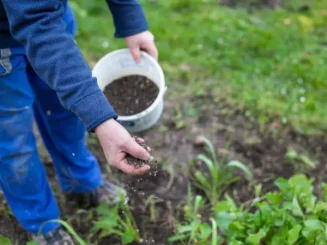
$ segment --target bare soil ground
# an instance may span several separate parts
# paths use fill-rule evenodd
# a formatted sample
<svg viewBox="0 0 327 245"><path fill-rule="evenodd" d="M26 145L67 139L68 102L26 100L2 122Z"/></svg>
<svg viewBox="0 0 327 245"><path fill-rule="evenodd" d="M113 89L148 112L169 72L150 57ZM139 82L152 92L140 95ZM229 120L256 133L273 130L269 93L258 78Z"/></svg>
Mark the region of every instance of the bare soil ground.
<svg viewBox="0 0 327 245"><path fill-rule="evenodd" d="M216 99L208 95L201 98L180 98L179 100L166 102L164 113L160 121L154 128L137 135L144 138L147 144L153 148L153 154L160 164L153 167L152 171L144 176L132 177L124 174L114 169L108 174L109 178L116 180L127 189L130 197L130 205L143 239L143 244L168 244L167 239L174 231L176 227L176 218L182 216L182 206L187 194L189 164L197 154L204 151L203 147L195 145L196 136L202 135L212 140L219 158L224 156L229 160L239 160L248 166L253 172L256 183L262 183L264 191L269 191L275 188L273 183L275 179L281 176L288 177L297 172L301 166L295 166L288 162L285 156L290 146L299 153L306 153L319 164L314 168L305 170L308 175L316 178L318 182L326 181L327 167L327 139L323 137L317 137L301 135L290 128L273 120L262 126L254 119L246 117L244 111L237 105L232 105L225 101ZM17 245L25 244L27 237L13 217L5 213L8 208L3 203L0 221L0 233L10 237ZM245 179L242 179L227 191L239 202L244 202L253 198L253 191L249 188ZM77 232L83 236L88 235L92 222L84 222L74 216L72 221ZM95 140L90 140L89 147L97 157L101 165L105 170L106 162L100 147ZM156 217L154 221L150 221L150 210L145 200L151 195L158 197L156 205ZM58 193L58 201L63 212L63 217L73 217L75 210L69 210ZM57 188L49 158L45 158L50 179L53 183L54 188ZM100 240L98 244L120 244L115 238Z"/></svg>

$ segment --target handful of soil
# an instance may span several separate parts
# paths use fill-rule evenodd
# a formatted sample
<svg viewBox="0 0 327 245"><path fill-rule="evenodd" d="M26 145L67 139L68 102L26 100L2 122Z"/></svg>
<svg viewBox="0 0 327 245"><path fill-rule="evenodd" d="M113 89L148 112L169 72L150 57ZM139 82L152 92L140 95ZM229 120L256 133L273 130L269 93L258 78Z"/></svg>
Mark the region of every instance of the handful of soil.
<svg viewBox="0 0 327 245"><path fill-rule="evenodd" d="M127 154L126 158L130 164L135 166L135 168L140 168L146 164L147 165L151 164L153 162L149 161L146 161L136 158L129 154ZM140 143L139 141L139 137L135 136L133 136L133 137L137 143L145 149L145 150L149 152L149 147L144 143Z"/></svg>
<svg viewBox="0 0 327 245"><path fill-rule="evenodd" d="M136 114L141 112L145 110L154 102L157 97L159 93L159 89L157 85L151 80L144 76L138 75L128 75L115 80L104 88L104 94L114 109L119 115L123 116L127 116Z"/></svg>

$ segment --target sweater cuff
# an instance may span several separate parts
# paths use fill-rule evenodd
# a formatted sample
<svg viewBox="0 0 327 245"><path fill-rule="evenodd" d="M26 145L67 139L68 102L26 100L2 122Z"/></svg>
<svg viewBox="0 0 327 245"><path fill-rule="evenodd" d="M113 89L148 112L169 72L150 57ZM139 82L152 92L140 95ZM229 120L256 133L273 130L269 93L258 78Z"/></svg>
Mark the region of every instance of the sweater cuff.
<svg viewBox="0 0 327 245"><path fill-rule="evenodd" d="M141 5L137 4L138 5L125 6L127 7L121 8L111 6L111 10L113 17L115 25L115 37L118 38L123 38L137 34L148 30L149 28L148 22L147 22L145 14Z"/></svg>
<svg viewBox="0 0 327 245"><path fill-rule="evenodd" d="M110 119L117 119L118 116L107 100L102 91L100 91L87 96L82 99L71 107L71 111L84 123L85 127L88 132L94 132L95 128L102 123Z"/></svg>

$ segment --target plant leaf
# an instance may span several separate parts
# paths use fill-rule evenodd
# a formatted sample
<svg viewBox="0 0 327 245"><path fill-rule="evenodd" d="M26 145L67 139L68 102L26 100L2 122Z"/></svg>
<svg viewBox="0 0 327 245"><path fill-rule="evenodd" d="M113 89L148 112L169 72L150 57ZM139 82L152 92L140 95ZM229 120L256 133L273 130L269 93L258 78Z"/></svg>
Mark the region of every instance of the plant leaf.
<svg viewBox="0 0 327 245"><path fill-rule="evenodd" d="M261 239L265 237L266 236L266 232L262 229L260 229L258 233L254 234L249 234L249 235L246 240L246 242L247 242L253 245L257 245L260 244Z"/></svg>
<svg viewBox="0 0 327 245"><path fill-rule="evenodd" d="M323 192L324 194L324 199L326 203L327 201L327 184L326 183L322 183Z"/></svg>
<svg viewBox="0 0 327 245"><path fill-rule="evenodd" d="M225 211L223 211L217 214L217 224L220 229L224 232L227 231L231 223L233 222L234 218L232 215Z"/></svg>
<svg viewBox="0 0 327 245"><path fill-rule="evenodd" d="M199 171L196 171L195 173L195 177L199 184L201 184L204 189L206 190L210 190L212 187L209 182L207 177L205 177L203 173Z"/></svg>
<svg viewBox="0 0 327 245"><path fill-rule="evenodd" d="M251 171L247 166L242 163L238 161L232 161L227 164L228 167L235 167L240 169L244 172L247 179L249 181L253 179L253 175Z"/></svg>
<svg viewBox="0 0 327 245"><path fill-rule="evenodd" d="M283 194L282 193L272 192L267 192L265 196L270 203L275 206L278 206L281 202L283 198Z"/></svg>
<svg viewBox="0 0 327 245"><path fill-rule="evenodd" d="M320 232L324 232L324 228L320 220L310 219L311 220L306 220L304 223L304 228L302 231L302 235L308 240L314 240Z"/></svg>
<svg viewBox="0 0 327 245"><path fill-rule="evenodd" d="M178 229L178 233L184 233L192 231L192 227L193 228L191 225L185 225L183 226L179 226Z"/></svg>
<svg viewBox="0 0 327 245"><path fill-rule="evenodd" d="M39 245L39 243L38 242L33 240L34 241L30 241L25 244L27 245Z"/></svg>
<svg viewBox="0 0 327 245"><path fill-rule="evenodd" d="M285 178L279 177L279 179L278 177L276 181L275 179L275 185L284 193L288 193L290 188L290 186L288 182Z"/></svg>
<svg viewBox="0 0 327 245"><path fill-rule="evenodd" d="M187 239L189 236L189 234L177 234L179 235L175 235L168 238L168 242L173 243L173 242L187 240Z"/></svg>
<svg viewBox="0 0 327 245"><path fill-rule="evenodd" d="M288 244L291 245L296 244L294 243L298 240L300 233L301 229L302 229L301 225L295 225L292 229L288 231Z"/></svg>
<svg viewBox="0 0 327 245"><path fill-rule="evenodd" d="M218 164L217 158L216 155L213 144L212 144L210 140L203 136L201 137L204 142L208 148L208 149L211 154L212 158L214 162L214 164Z"/></svg>
<svg viewBox="0 0 327 245"><path fill-rule="evenodd" d="M204 162L207 167L212 175L213 172L214 174L215 168L214 170L214 165L211 159L210 159L206 156L202 154L200 154L197 156L197 160L198 159Z"/></svg>
<svg viewBox="0 0 327 245"><path fill-rule="evenodd" d="M216 245L218 241L217 240L217 225L216 221L212 218L210 218L212 225L212 238L211 245Z"/></svg>
<svg viewBox="0 0 327 245"><path fill-rule="evenodd" d="M194 205L194 213L198 213L199 210L203 205L204 200L202 196L197 195L195 198Z"/></svg>
<svg viewBox="0 0 327 245"><path fill-rule="evenodd" d="M260 197L260 196L262 189L262 184L259 184L254 186L255 192L255 196L256 198Z"/></svg>
<svg viewBox="0 0 327 245"><path fill-rule="evenodd" d="M3 245L12 245L12 244L11 240L7 237L2 235L0 235L0 244Z"/></svg>
<svg viewBox="0 0 327 245"><path fill-rule="evenodd" d="M123 244L129 244L136 240L134 236L129 232L125 232L121 238Z"/></svg>
<svg viewBox="0 0 327 245"><path fill-rule="evenodd" d="M53 219L55 220L50 220L47 222L45 223L59 223L65 227L66 229L74 238L80 245L87 245L87 243L75 232L74 228L70 226L70 224L65 221L58 219ZM39 229L42 230L42 227Z"/></svg>
<svg viewBox="0 0 327 245"><path fill-rule="evenodd" d="M208 225L210 224L205 223L203 224L201 224L199 230L199 234L200 240L204 241L208 241L207 240L210 235L212 231L210 226Z"/></svg>
<svg viewBox="0 0 327 245"><path fill-rule="evenodd" d="M230 208L230 204L229 206L230 202L226 200L222 201L221 201L216 204L214 209L216 214L217 213L218 213L222 211L229 211L231 207Z"/></svg>
<svg viewBox="0 0 327 245"><path fill-rule="evenodd" d="M294 195L292 203L292 212L295 216L299 216L303 217L304 215L303 211L302 210L296 197Z"/></svg>

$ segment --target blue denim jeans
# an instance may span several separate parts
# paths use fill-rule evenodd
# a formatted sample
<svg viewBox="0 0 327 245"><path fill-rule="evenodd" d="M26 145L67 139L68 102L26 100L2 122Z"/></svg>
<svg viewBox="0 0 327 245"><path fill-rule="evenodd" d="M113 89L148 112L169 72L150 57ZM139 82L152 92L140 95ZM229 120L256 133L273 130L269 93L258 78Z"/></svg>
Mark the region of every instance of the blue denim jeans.
<svg viewBox="0 0 327 245"><path fill-rule="evenodd" d="M44 166L41 162L37 149L36 139L33 132L33 121L36 121L44 143L52 159L58 181L63 192L89 192L102 184L101 172L95 157L88 150L85 140L85 129L81 121L73 114L62 107L55 92L48 87L46 83L39 78L32 68L27 59L23 47L0 50L0 184L10 208L20 223L28 232L37 233L41 227L44 234L58 227L59 223L46 223L47 221L59 218L60 214L52 191L49 185ZM67 16L67 31L74 36L76 29L76 22Z"/></svg>

